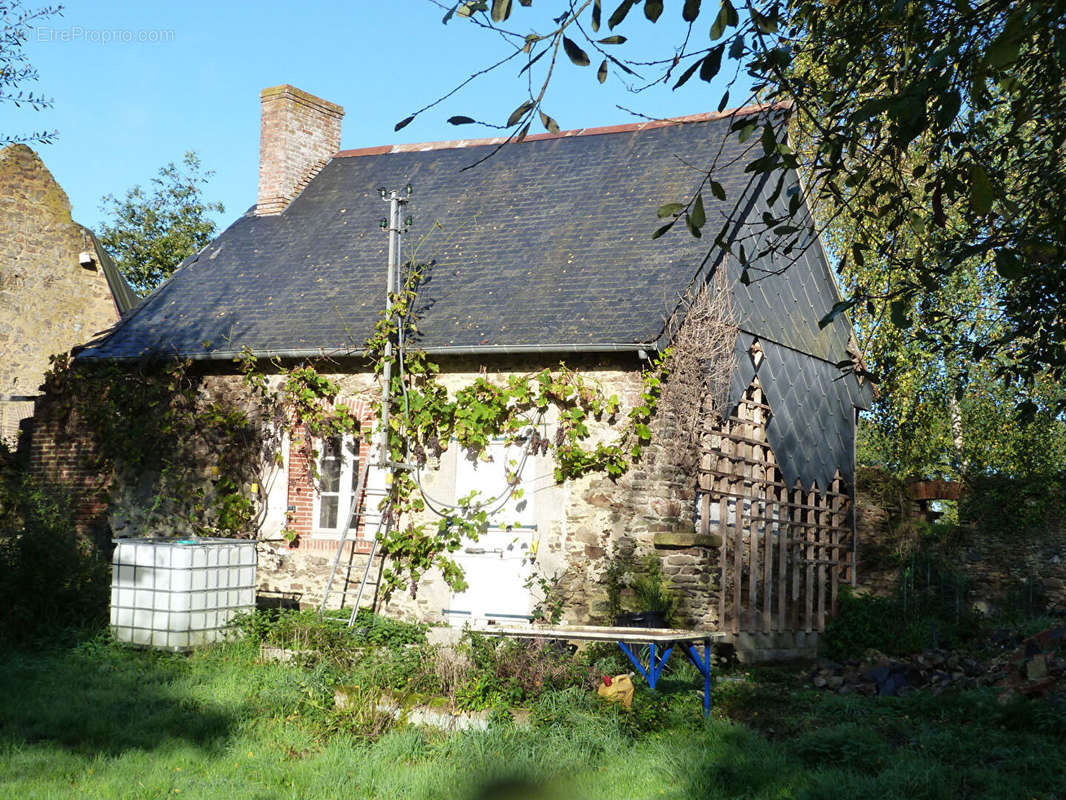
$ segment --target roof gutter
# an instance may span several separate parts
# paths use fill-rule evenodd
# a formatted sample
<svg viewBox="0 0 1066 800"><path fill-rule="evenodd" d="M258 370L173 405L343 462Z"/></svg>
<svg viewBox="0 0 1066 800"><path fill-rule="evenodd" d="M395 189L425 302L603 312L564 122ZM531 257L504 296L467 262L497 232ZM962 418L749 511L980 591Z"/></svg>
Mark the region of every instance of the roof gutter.
<svg viewBox="0 0 1066 800"><path fill-rule="evenodd" d="M597 354L629 352L637 355L657 348L654 344L642 343L601 343L595 344L573 343L553 344L446 346L432 346L419 349L428 355L441 356L502 355L529 354ZM256 359L325 359L367 357L367 350L363 348L356 349L347 348L287 349L252 351ZM169 357L199 361L225 361L237 359L247 351L239 350L213 350L202 353L192 354L170 353ZM160 354L151 352L140 356L124 356L120 357L94 356L91 350L83 350L75 356L85 360L102 360L118 362L135 362Z"/></svg>

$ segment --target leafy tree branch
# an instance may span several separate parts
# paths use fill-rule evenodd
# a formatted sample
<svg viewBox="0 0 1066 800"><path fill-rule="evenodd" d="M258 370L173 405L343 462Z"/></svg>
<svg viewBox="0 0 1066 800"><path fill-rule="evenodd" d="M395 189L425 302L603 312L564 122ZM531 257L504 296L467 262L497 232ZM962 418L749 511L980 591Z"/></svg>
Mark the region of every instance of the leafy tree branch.
<svg viewBox="0 0 1066 800"><path fill-rule="evenodd" d="M223 203L206 201L203 192L214 171L204 170L196 153L188 150L184 155L180 166L170 163L161 167L148 192L138 185L128 190L121 199L109 194L101 201L101 209L110 219L100 230L100 240L122 273L138 293L146 295L167 279L186 258L198 252L212 240L217 226L209 215L224 213Z"/></svg>
<svg viewBox="0 0 1066 800"><path fill-rule="evenodd" d="M10 103L19 108L25 106L37 111L52 107L52 99L24 88L27 83L36 82L39 78L38 72L30 62L24 47L35 24L62 13L62 6L57 5L26 9L20 0L0 0L0 103ZM15 143L52 143L58 134L55 130L20 134L13 132L0 131L0 146Z"/></svg>
<svg viewBox="0 0 1066 800"><path fill-rule="evenodd" d="M1001 286L981 302L995 307L1001 321L990 338L942 338L936 347L952 349L970 362L990 365L995 378L1006 384L1061 381L1066 367L1066 228L1059 200L1066 195L1066 86L1060 78L1066 65L1066 2L1019 3L1014 0L914 0L898 3L810 0L687 1L669 8L659 0L536 3L480 0L448 4L445 23L466 16L525 56L529 95L507 122L513 139L520 139L538 114L546 131L558 126L541 106L550 102L549 82L559 80L554 57L561 48L578 69L591 65L590 51L603 56L597 79L616 69L626 80L651 70L631 92L657 85L678 89L711 84L729 61L736 65L716 108L754 103L787 111L787 123L777 113L734 118L732 134L755 145L745 156L751 178L764 177L777 199L785 171L798 170L802 186L738 237L728 224L707 239L752 268L771 274L789 266L803 249L808 208L824 231L842 227L862 236L855 249L836 253L841 273L860 274L868 263L891 265L883 281L856 280L834 315L871 302L893 326L906 320L900 309L936 296L979 258L999 275ZM737 225L741 206L723 191L702 194L724 165L713 158L687 197L673 202L660 236L681 220L692 236L702 236L712 202ZM674 44L650 59L634 54L651 26L681 16ZM730 97L743 76L753 91ZM518 20L535 25L532 33L518 34ZM452 118L459 125L475 121L466 115ZM802 139L803 159L795 153Z"/></svg>

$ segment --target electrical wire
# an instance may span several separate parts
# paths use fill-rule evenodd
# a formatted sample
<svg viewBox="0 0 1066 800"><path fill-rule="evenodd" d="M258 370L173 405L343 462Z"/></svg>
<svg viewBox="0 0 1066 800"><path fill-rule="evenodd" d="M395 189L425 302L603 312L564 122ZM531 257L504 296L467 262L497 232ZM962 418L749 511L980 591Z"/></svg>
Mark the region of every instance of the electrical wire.
<svg viewBox="0 0 1066 800"><path fill-rule="evenodd" d="M501 510L513 496L518 487L522 473L530 454L530 448L533 438L527 437L520 461L514 474L514 478L508 481L508 488L505 493L472 506L450 503L432 497L422 483L422 466L416 462L412 472L417 486L428 510L442 518L452 520L456 515L447 511L468 511L472 510L483 511L490 516ZM397 327L398 333L397 351L400 383L403 398L405 415L409 414L409 400L405 377L405 333L407 317L401 316L400 323ZM408 437L405 441L405 463L411 463L410 441ZM530 427L540 426L543 415L539 415L536 423L531 423ZM494 508L486 508L495 504Z"/></svg>

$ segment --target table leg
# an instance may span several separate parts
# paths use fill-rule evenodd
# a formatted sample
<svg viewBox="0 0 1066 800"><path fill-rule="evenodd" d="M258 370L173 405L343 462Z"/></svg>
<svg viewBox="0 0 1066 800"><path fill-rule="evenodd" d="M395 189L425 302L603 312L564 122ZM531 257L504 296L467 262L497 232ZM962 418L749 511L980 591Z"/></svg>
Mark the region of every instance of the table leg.
<svg viewBox="0 0 1066 800"><path fill-rule="evenodd" d="M711 663L711 655L712 651L710 638L706 638L703 643L704 645L704 654L701 660L697 647L692 644L688 644L688 654L690 659L704 678L704 715L709 716L710 705Z"/></svg>
<svg viewBox="0 0 1066 800"><path fill-rule="evenodd" d="M659 656L655 642L649 643L649 659L647 669L641 664L640 660L622 640L617 643L647 682L651 689L655 690L657 682L673 649L672 644Z"/></svg>
<svg viewBox="0 0 1066 800"><path fill-rule="evenodd" d="M618 644L619 646L642 676L651 683L651 680L647 672L635 654L630 649L625 642L619 640Z"/></svg>

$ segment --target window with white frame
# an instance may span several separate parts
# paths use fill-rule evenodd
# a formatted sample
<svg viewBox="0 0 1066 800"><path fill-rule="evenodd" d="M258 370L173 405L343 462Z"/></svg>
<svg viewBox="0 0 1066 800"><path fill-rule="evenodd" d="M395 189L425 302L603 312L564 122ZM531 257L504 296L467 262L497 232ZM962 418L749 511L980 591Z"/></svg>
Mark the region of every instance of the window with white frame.
<svg viewBox="0 0 1066 800"><path fill-rule="evenodd" d="M353 506L358 502L359 481L361 470L360 448L361 440L358 432L324 440L319 443L317 491L315 495L314 518L315 533L339 535L350 519L349 531L353 532L359 528L359 518L351 518Z"/></svg>

